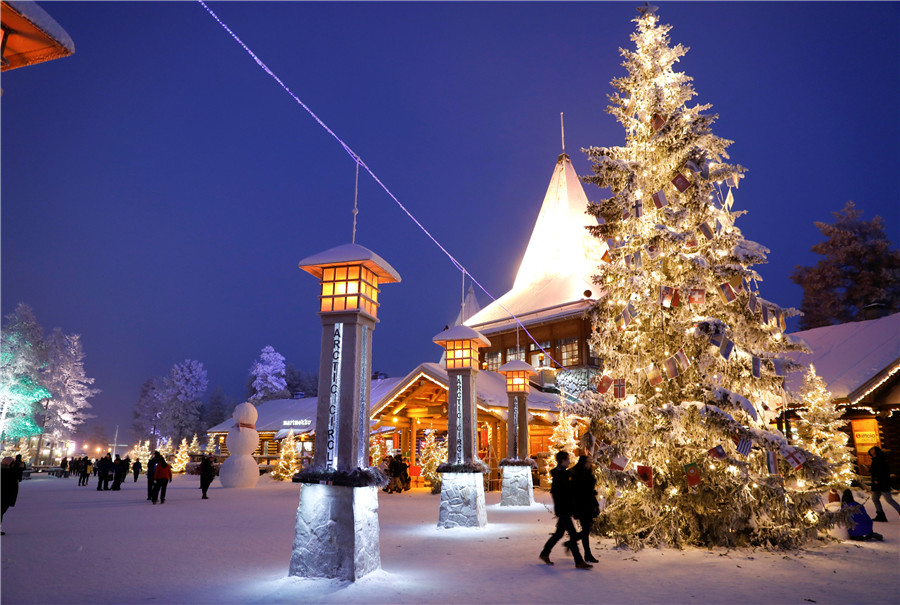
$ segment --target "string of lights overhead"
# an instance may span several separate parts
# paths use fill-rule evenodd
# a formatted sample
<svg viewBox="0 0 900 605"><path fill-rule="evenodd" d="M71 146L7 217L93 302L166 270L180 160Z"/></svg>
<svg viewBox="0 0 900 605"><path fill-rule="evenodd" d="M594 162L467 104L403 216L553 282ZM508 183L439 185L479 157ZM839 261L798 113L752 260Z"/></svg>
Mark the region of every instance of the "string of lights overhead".
<svg viewBox="0 0 900 605"><path fill-rule="evenodd" d="M357 167L357 184L358 182L358 170L361 166L371 177L414 223L450 260L453 265L463 273L463 283L467 275L492 301L498 304L518 325L549 361L553 362L558 368L563 369L563 365L553 358L532 335L517 317L504 306L483 286L476 279L426 228L400 201L391 191L353 150L320 118L233 32L203 0L198 0L199 3L222 28L236 41L265 72L281 86L283 90L295 100L344 150L352 159ZM356 220L356 199L354 199L353 224L353 238L355 242Z"/></svg>

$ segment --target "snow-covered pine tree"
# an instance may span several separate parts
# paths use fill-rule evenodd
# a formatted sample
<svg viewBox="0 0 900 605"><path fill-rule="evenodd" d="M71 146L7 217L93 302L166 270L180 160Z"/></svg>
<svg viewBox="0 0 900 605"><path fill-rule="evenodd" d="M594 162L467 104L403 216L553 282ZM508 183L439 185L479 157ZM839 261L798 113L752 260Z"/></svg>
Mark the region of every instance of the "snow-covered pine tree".
<svg viewBox="0 0 900 605"><path fill-rule="evenodd" d="M250 374L253 379L251 385L252 393L249 399L251 403L257 404L270 399L291 397L286 388L287 384L285 378L285 358L274 350L273 346L267 346L262 349L259 360L255 361L251 367Z"/></svg>
<svg viewBox="0 0 900 605"><path fill-rule="evenodd" d="M163 408L168 396L165 385L165 379L157 375L145 381L142 386L139 397L132 410L133 422L132 427L139 437L146 437L149 441L148 445L152 449L158 447L162 435L161 428Z"/></svg>
<svg viewBox="0 0 900 605"><path fill-rule="evenodd" d="M370 435L369 455L373 466L377 466L380 464L387 452L387 447L385 439L382 435Z"/></svg>
<svg viewBox="0 0 900 605"><path fill-rule="evenodd" d="M295 438L292 430L289 430L288 436L283 439L281 443L281 449L278 466L271 474L274 479L281 481L290 481L295 474L300 470Z"/></svg>
<svg viewBox="0 0 900 605"><path fill-rule="evenodd" d="M202 363L196 360L187 359L174 365L165 381L165 397L160 416L160 425L163 433L175 441L186 438L197 430L200 415L201 397L208 387L207 374Z"/></svg>
<svg viewBox="0 0 900 605"><path fill-rule="evenodd" d="M804 376L804 381L800 396L802 408L798 410L799 418L796 423L797 444L825 460L833 466L833 474L825 487L839 491L850 487L851 483L856 477L853 471L853 459L852 450L848 447L849 435L843 430L847 423L824 382L817 374L814 366L810 365Z"/></svg>
<svg viewBox="0 0 900 605"><path fill-rule="evenodd" d="M41 383L43 370L46 366L46 346L43 329L29 306L20 302L14 311L5 317L5 324L0 332L0 439L17 439L39 434L41 430L36 420L40 402L50 397L50 393Z"/></svg>
<svg viewBox="0 0 900 605"><path fill-rule="evenodd" d="M862 320L864 306L875 303L883 304L889 314L900 310L900 252L892 246L884 230L884 220L877 215L870 221L861 220L863 212L850 200L840 212L833 212L834 223L815 222L815 225L826 239L814 245L811 250L822 257L813 267L796 266L790 278L803 289L800 326L803 330L823 326Z"/></svg>
<svg viewBox="0 0 900 605"><path fill-rule="evenodd" d="M446 441L439 442L436 438L436 431L432 429L425 430L425 441L422 448L418 460L421 466L422 477L431 484L431 493L440 493L441 487L441 476L436 470L439 465L447 460L447 446Z"/></svg>
<svg viewBox="0 0 900 605"><path fill-rule="evenodd" d="M188 454L200 455L201 451L200 447L199 440L197 433L194 433L191 441L188 447Z"/></svg>
<svg viewBox="0 0 900 605"><path fill-rule="evenodd" d="M589 209L604 222L591 230L610 245L609 256L599 259L596 280L606 294L590 312L596 330L590 345L605 362L598 392L588 393L572 411L589 418L601 449L598 476L607 504L594 528L631 547L661 544L798 546L835 519L830 513L819 514L819 483L831 475L826 462L810 453L796 471L789 463L796 463L804 453L791 447L780 433L768 430L766 413L781 399L784 372L797 369L782 353L803 348L784 336L784 317L796 313L762 299L754 289L759 276L751 267L764 261L768 249L744 239L734 221L742 212L732 211L733 195L745 168L726 163L729 142L711 133L710 105L686 105L695 94L689 77L673 68L687 48L669 45L670 26L660 24L653 6L644 6L636 21L635 50L621 50L628 75L612 80L616 90L608 110L625 128L626 146L588 149L593 174L583 180L611 190L612 196ZM625 471L607 468L614 459L625 463Z"/></svg>
<svg viewBox="0 0 900 605"><path fill-rule="evenodd" d="M71 438L74 431L88 418L93 417L85 411L92 406L87 400L101 391L90 386L95 380L86 375L84 367L84 354L79 334L67 335L55 327L47 341L48 364L45 373L45 384L52 395L44 408L43 427L44 435L54 442Z"/></svg>
<svg viewBox="0 0 900 605"><path fill-rule="evenodd" d="M184 472L189 461L190 461L189 446L187 438L183 438L176 453L174 462L172 464L172 471L179 473Z"/></svg>

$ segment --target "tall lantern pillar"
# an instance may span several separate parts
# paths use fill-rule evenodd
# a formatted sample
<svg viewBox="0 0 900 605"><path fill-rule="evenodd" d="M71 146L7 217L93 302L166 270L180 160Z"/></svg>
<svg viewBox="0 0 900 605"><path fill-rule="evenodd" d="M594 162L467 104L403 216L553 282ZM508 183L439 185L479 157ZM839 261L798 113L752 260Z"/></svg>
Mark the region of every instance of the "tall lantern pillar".
<svg viewBox="0 0 900 605"><path fill-rule="evenodd" d="M438 526L443 528L462 527L484 527L487 523L484 495L483 473L489 472L488 467L477 457L476 446L476 381L479 347L491 345L488 339L473 329L463 325L457 325L435 336L433 341L445 348L446 367L449 379L448 418L448 460L436 469L442 476L440 509Z"/></svg>
<svg viewBox="0 0 900 605"><path fill-rule="evenodd" d="M383 474L368 467L369 399L371 372L372 331L377 321L379 285L400 281L400 276L389 264L367 248L356 244L346 244L309 257L300 262L300 268L320 279L320 314L323 329L318 388L314 464L293 477L293 481L302 484L289 572L293 576L331 578L353 581L380 567L378 508L378 490L384 483Z"/></svg>
<svg viewBox="0 0 900 605"><path fill-rule="evenodd" d="M500 367L498 371L505 376L508 396L508 421L507 457L500 462L502 474L501 495L501 506L529 506L534 504L532 470L536 465L532 459L528 458L529 442L527 402L530 387L529 378L537 373L531 365L521 360L513 360Z"/></svg>

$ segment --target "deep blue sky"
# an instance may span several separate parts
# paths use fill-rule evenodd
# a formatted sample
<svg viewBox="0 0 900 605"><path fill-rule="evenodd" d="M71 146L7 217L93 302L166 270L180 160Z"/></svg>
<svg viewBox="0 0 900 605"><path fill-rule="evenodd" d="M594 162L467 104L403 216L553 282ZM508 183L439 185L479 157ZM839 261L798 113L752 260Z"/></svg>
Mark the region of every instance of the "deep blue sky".
<svg viewBox="0 0 900 605"><path fill-rule="evenodd" d="M212 388L220 384L235 401L242 397L248 368L263 346L271 344L299 369L316 369L320 337L316 281L296 267L302 257L350 241L354 164L343 151L195 2L50 2L41 4L70 34L77 48L74 56L2 75L2 314L21 301L31 304L43 326L83 334L87 370L103 393L94 398L95 411L106 428L128 427L142 381L189 357L205 363ZM566 115L566 146L579 173L590 172L582 147L622 144L623 128L604 112L612 78L624 74L617 48L630 45L636 3L400 3L212 2L210 6L286 84L349 144L400 199L495 297L509 290L560 150L559 112ZM794 265L816 262L809 248L822 238L814 226L852 199L866 214L884 216L892 243L900 242L900 7L899 3L661 3L661 21L673 24L672 39L692 48L679 67L694 79L698 102L710 102L720 117L713 131L735 142L730 157L750 170L736 195L736 207L750 212L736 223L747 237L771 248L770 263L761 267L763 296L780 304L798 306L802 292L787 277ZM385 286L374 343L375 369L397 376L441 355L431 339L459 310L460 274L374 182L361 176L358 242L380 254L402 274L403 283ZM599 200L603 192L587 187L588 199Z"/></svg>

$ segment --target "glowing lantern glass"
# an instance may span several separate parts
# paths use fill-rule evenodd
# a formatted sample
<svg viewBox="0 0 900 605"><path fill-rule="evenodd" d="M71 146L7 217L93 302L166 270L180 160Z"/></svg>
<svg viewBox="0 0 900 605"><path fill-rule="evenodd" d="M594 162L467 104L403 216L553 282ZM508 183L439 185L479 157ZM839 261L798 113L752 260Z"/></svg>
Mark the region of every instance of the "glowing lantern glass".
<svg viewBox="0 0 900 605"><path fill-rule="evenodd" d="M512 360L499 368L498 372L504 375L506 379L507 393L527 393L529 390L529 377L537 373L531 365L521 360Z"/></svg>
<svg viewBox="0 0 900 605"><path fill-rule="evenodd" d="M307 258L300 262L300 268L320 279L320 313L364 312L372 317L377 319L379 284L399 282L400 278L394 269L376 254L358 244L347 244Z"/></svg>
<svg viewBox="0 0 900 605"><path fill-rule="evenodd" d="M485 337L475 330L463 325L459 325L448 329L435 337L433 341L445 348L446 368L450 370L457 369L478 369L479 363L478 348L490 345L490 341Z"/></svg>

